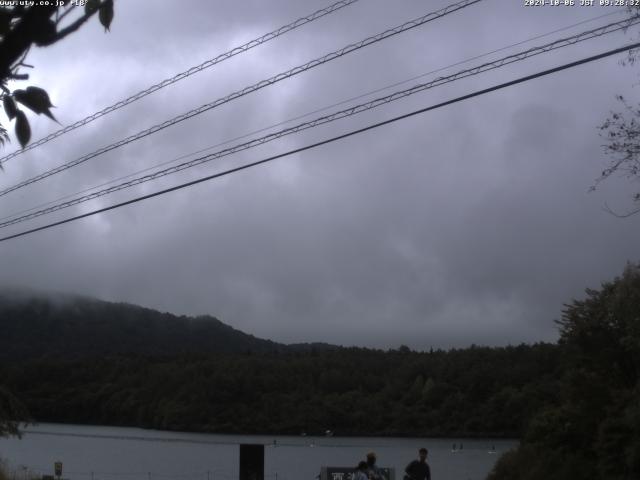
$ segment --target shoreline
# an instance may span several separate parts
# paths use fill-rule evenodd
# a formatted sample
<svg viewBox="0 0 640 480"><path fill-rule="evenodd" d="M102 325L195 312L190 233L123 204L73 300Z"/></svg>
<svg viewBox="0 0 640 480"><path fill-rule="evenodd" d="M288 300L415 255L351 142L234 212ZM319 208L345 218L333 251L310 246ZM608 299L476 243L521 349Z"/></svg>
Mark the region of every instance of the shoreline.
<svg viewBox="0 0 640 480"><path fill-rule="evenodd" d="M272 439L263 443L267 446L273 445L273 437L280 437L294 439L307 439L316 441L331 439L354 439L358 438L373 439L422 440L456 440L473 441L482 440L519 442L520 438L505 436L454 435L446 436L383 434L335 434L331 435L319 434L297 434L270 432L272 433L221 432L160 429L134 426L61 423L51 422L36 422L28 424L27 428L20 428L21 435L46 435L111 439L145 441L170 441L190 443L227 443L222 442L177 438L165 438L157 436L131 435L119 435L97 434L57 431L34 431L28 427L40 427L44 426L76 428L117 429L124 429L137 430L154 434L195 435L228 437L241 436ZM276 443L275 446L286 446L286 443Z"/></svg>

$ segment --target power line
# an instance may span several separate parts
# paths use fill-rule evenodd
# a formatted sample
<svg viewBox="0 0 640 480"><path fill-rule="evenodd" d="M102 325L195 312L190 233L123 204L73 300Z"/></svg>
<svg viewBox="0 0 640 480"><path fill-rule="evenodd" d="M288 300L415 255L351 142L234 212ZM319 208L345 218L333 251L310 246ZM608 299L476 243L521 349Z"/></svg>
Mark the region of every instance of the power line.
<svg viewBox="0 0 640 480"><path fill-rule="evenodd" d="M511 86L538 78L604 58L640 47L640 41L633 44L621 47L579 60L503 83L424 108L336 136L330 138L257 161L194 180L172 187L79 215L4 237L0 238L0 242L16 238L88 217L172 192L266 163L343 139L420 114L502 89Z"/></svg>
<svg viewBox="0 0 640 480"><path fill-rule="evenodd" d="M177 157L114 179L37 205L0 218L1 222L55 203L126 179L149 171L207 151L272 129L329 109L375 94L448 69L481 58L554 34L613 15L619 15L622 11L615 11L604 14L529 38L482 54L477 55L455 63L391 84L364 93L285 120L241 135L227 140Z"/></svg>
<svg viewBox="0 0 640 480"><path fill-rule="evenodd" d="M325 8L318 10L311 14L300 18L290 23L219 55L200 64L188 69L136 93L120 101L40 139L19 150L0 158L0 165L21 154L44 144L60 136L87 124L99 118L145 97L163 88L204 70L235 56L267 42L325 16L335 12L358 1L359 0L341 0Z"/></svg>
<svg viewBox="0 0 640 480"><path fill-rule="evenodd" d="M561 39L489 62L443 77L439 77L429 82L416 85L410 88L329 114L249 141L144 176L135 178L126 182L101 190L27 214L8 220L0 222L0 229L20 223L73 206L128 188L175 173L214 160L270 142L288 135L296 133L341 119L352 116L407 97L429 89L492 70L548 52L630 27L640 22L640 15Z"/></svg>
<svg viewBox="0 0 640 480"><path fill-rule="evenodd" d="M104 147L31 178L0 191L0 197L11 192L44 179L78 165L107 152L140 139L236 99L281 81L365 47L460 10L483 0L463 0L400 25L355 43L349 45L287 71L283 72L238 91L156 125Z"/></svg>

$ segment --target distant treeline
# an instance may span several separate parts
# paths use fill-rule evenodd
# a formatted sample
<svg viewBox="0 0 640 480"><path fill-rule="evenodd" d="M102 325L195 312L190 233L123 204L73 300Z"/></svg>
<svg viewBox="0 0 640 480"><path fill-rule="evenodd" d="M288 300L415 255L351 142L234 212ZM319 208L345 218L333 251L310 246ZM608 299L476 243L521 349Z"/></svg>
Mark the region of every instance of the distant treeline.
<svg viewBox="0 0 640 480"><path fill-rule="evenodd" d="M11 391L25 402L33 417L39 421L119 425L178 430L241 433L319 434L328 429L343 435L487 436L518 437L527 419L558 394L559 347L548 344L503 348L483 348L417 353L404 348L387 352L352 348L325 351L190 355L165 358L123 356L100 359L92 358L77 360L35 359L0 365L0 377Z"/></svg>

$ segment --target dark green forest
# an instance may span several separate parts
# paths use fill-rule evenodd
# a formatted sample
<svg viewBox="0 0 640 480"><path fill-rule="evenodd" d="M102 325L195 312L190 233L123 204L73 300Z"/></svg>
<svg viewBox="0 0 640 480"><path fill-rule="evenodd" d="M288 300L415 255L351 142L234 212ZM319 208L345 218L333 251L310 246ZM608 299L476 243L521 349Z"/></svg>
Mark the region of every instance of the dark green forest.
<svg viewBox="0 0 640 480"><path fill-rule="evenodd" d="M442 436L519 436L523 420L543 406L557 389L556 376L558 349L550 344L504 348L473 348L445 352L417 353L403 349L386 352L351 348L332 351L279 353L187 355L163 358L123 356L100 359L67 360L37 359L2 365L0 373L9 389L25 402L33 417L40 421L139 426L153 428L212 432L317 434L329 429L339 434Z"/></svg>
<svg viewBox="0 0 640 480"><path fill-rule="evenodd" d="M73 298L58 300L35 298L0 302L0 379L4 387L23 402L35 421L99 424L209 432L291 434L319 434L329 429L340 435L388 435L478 437L518 437L521 445L499 459L490 479L640 479L640 265L629 265L620 277L566 305L558 324L558 343L416 352L404 347L387 351L337 347L324 344L288 346L248 336L210 317L177 317L133 306Z"/></svg>

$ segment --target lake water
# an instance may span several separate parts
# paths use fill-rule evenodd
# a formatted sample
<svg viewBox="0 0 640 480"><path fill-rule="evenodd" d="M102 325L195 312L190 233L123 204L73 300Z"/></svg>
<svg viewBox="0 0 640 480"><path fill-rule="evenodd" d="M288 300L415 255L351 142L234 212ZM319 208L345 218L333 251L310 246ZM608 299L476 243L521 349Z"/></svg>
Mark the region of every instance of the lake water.
<svg viewBox="0 0 640 480"><path fill-rule="evenodd" d="M417 456L417 449L424 446L429 449L429 461L434 480L483 480L501 454L517 445L515 440L432 439L361 437L243 436L170 432L129 428L51 424L39 424L28 428L21 440L0 438L0 457L9 463L9 470L16 480L24 480L28 472L53 475L54 462L63 461L63 477L72 480L230 480L238 478L239 462L239 443L265 444L265 480L314 480L322 466L354 466L371 450L378 454L378 464L383 467L396 467L396 480L402 480L402 473L407 463ZM457 450L462 443L463 451L452 453L452 446L455 441Z"/></svg>

